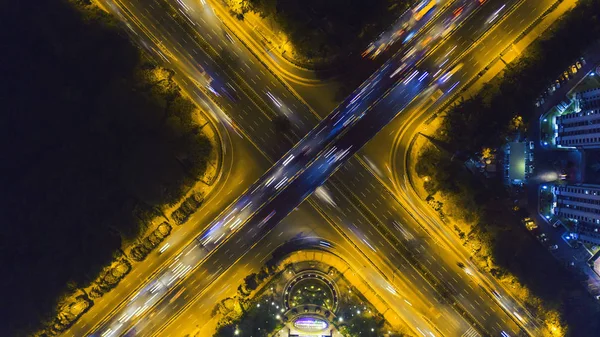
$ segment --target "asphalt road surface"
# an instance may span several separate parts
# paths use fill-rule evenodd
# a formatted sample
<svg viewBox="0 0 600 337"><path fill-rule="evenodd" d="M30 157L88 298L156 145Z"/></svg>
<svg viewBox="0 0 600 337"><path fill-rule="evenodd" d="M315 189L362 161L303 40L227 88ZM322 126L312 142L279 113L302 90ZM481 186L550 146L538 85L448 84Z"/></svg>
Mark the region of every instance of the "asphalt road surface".
<svg viewBox="0 0 600 337"><path fill-rule="evenodd" d="M155 2L156 6L148 3L149 8L141 6L145 4L127 3L130 13L137 13L133 16L143 22L140 18L147 18L141 26L146 27L152 27L153 36L158 36L162 46L168 50L174 50L173 54L177 60L170 60L177 64L180 70L189 74L199 73L198 69L193 67L199 63L209 76L216 78L217 83L213 88L220 95L213 97L232 118L231 127L245 136L249 135L255 145L272 160L277 158L291 146L298 134L302 134L301 127L311 128L316 123L316 116L301 105L295 99L270 73L261 69L261 65L256 64L251 55L243 54L244 50L233 41L227 42L226 39L218 38L219 33L212 28L213 35L210 34L209 29L205 28L207 34L203 34L202 39L216 50L222 50L215 54L205 53L203 48L195 40L193 36L189 36L189 28L181 27L181 21L165 13L159 2ZM405 105L411 102L406 96L394 97L395 93L391 92L388 96L373 107L373 111L382 111L387 113L381 113L376 116L381 116L379 120L375 118L364 118L360 123L367 126L356 127L356 130L372 129L371 135L375 133L385 125L385 121L394 116L398 109L398 104ZM273 137L278 137L278 133L272 121L274 117L287 114L295 118L291 132L292 136L288 135L283 137L281 142L272 142ZM347 166L353 169L347 174L355 177L366 176L364 180L359 182L363 188L379 182L365 167L359 164ZM449 41L456 36L456 43L463 39L468 40L457 32L451 38L441 42L436 50L441 54L431 53L421 64L425 65L428 59L434 62L453 48ZM348 188L349 180L342 178L330 189L334 195L334 199L339 203L337 208L344 209L344 205L352 202L339 199L335 196L336 191ZM501 313L495 314L493 308L491 317L497 317L496 322L502 322L498 326L506 326L507 331L511 331L511 325L515 325L510 318L503 317ZM356 215L350 218L360 219L365 218L364 222L368 224L353 231L348 229L352 235L357 235L356 232L368 232L376 225L367 221L368 217ZM480 10L481 13L471 19L484 17L485 10L489 9L488 14L493 14L499 7L493 7L494 2L490 1ZM471 67L462 67L452 75L452 80L468 76L472 69ZM386 211L370 205L362 210L355 210L361 214L377 213L381 214ZM357 144L354 151L370 138L362 139L354 136L351 142L343 142L344 138L338 144ZM319 179L307 185L309 191L297 195L298 202L302 201L306 193L310 193L316 183L320 183ZM436 261L437 257L429 252L425 251L424 261ZM293 205L292 198L286 198L285 203L281 209L289 208ZM471 294L466 290L468 296L473 296L473 300L483 297L473 289ZM488 319L483 322L489 325L488 329L493 329L495 319ZM473 28L463 34L468 37L470 33L476 34L475 39L480 32ZM448 272L449 276L466 274L461 270ZM392 260L394 249L390 246L390 255L384 254L387 259ZM398 207L397 201L393 200L386 208ZM336 219L334 211L327 210L328 217ZM407 215L396 215L402 223L411 223L403 220ZM440 265L441 269L450 267L455 261ZM228 50L233 51L229 54L224 53L225 43L229 43ZM261 219L267 218L272 211L262 217L258 213L254 218ZM336 173L336 177L349 169L345 168ZM314 177L309 177L310 171L305 175L309 182ZM352 228L339 223L338 228ZM237 106L245 107L240 111L234 111ZM412 228L416 229L420 228L418 224L412 224ZM473 301L463 303L466 306L472 305ZM387 228L382 229L378 227L377 232L391 229ZM396 103L396 99L401 99L405 103ZM235 60L232 55L243 55ZM228 83L234 89L225 89ZM226 93L219 90L232 90L232 92ZM327 171L322 171L321 175L327 176ZM496 305L488 303L491 307L500 308ZM455 48L454 53L459 52L461 48ZM277 212L283 215L288 214L284 211ZM215 59L215 55L219 55L221 60ZM386 190L384 186L380 186L382 192ZM378 240L367 237L366 241L373 240ZM526 22L522 22L522 27L525 28ZM474 43L471 40L466 48ZM131 9L140 6L137 11ZM402 274L409 273L408 268ZM359 191L354 186L352 191ZM294 127L298 127L298 131L294 131ZM358 243L365 242L361 238ZM408 93L414 95L416 91ZM376 202L374 197L370 201ZM472 27L471 23L465 26ZM268 88L263 91L259 88ZM160 22L159 26L153 24ZM272 221L278 220L276 216ZM398 232L393 235L398 237ZM385 238L385 233L380 235ZM228 56L232 60L226 60ZM490 320L490 324L484 322ZM211 40L216 42L212 45ZM285 190L286 196L289 191ZM382 205L387 204L381 201ZM387 242L385 239L380 242ZM470 279L465 282L472 282ZM449 46L445 50L444 46ZM242 117L246 115L252 117ZM346 135L345 139L350 138ZM320 171L315 169L316 173ZM421 250L417 248L420 254ZM516 29L516 33L520 30Z"/></svg>

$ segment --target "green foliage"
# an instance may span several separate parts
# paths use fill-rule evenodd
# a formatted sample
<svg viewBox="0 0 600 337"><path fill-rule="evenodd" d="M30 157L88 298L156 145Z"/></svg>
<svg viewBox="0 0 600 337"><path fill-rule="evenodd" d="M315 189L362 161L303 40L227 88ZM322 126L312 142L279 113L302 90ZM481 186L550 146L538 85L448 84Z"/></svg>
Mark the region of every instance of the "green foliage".
<svg viewBox="0 0 600 337"><path fill-rule="evenodd" d="M3 279L3 287L11 290L2 301L12 304L4 319L11 322L3 331L6 336L26 335L37 328L37 321L52 322L58 298L67 290L67 283L80 287L91 284L120 248L122 239L135 238L162 205L177 201L203 172L211 145L192 123L191 104L185 102L168 72L160 71L154 82L140 75L156 72L156 66L144 60L115 21L85 1L72 1L89 8L81 14L65 1L11 1L3 5L0 29L11 34L3 40L4 54L0 69L5 87L2 91L3 112L0 116L0 147L3 154L1 181L3 200L0 222L4 224L2 240L2 258L12 277ZM123 276L118 274L103 275L103 283L94 285L89 297L99 296ZM170 116L177 116L181 122L175 125L165 123Z"/></svg>

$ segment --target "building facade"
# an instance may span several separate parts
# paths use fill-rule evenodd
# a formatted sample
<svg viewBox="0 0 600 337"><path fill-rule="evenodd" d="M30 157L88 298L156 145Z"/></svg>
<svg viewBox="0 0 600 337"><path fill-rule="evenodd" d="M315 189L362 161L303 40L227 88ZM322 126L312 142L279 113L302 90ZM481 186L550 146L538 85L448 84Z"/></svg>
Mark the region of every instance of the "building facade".
<svg viewBox="0 0 600 337"><path fill-rule="evenodd" d="M588 244L596 245L600 244L600 227L581 223L575 226L574 233L571 233L571 237L580 242Z"/></svg>
<svg viewBox="0 0 600 337"><path fill-rule="evenodd" d="M579 108L583 111L596 109L600 109L600 88L595 88L597 89L592 89L579 92L575 94L575 98L579 105Z"/></svg>
<svg viewBox="0 0 600 337"><path fill-rule="evenodd" d="M553 186L554 201L553 206L553 212L555 216L575 221L576 223L580 223L587 228L591 226L600 228L600 185L579 184L573 185Z"/></svg>
<svg viewBox="0 0 600 337"><path fill-rule="evenodd" d="M581 112L573 113L557 116L555 122L555 141L556 145L561 147L586 148L600 148L600 108L588 110L582 110Z"/></svg>

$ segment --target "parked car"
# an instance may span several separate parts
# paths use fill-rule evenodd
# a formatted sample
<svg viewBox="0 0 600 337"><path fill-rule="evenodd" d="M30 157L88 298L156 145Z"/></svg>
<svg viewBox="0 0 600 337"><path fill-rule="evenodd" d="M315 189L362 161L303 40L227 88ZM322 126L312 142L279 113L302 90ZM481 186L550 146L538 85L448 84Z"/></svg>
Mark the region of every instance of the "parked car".
<svg viewBox="0 0 600 337"><path fill-rule="evenodd" d="M583 57L580 57L579 59L582 64L582 65L586 65L587 62L586 61Z"/></svg>
<svg viewBox="0 0 600 337"><path fill-rule="evenodd" d="M567 72L569 71L564 71L563 73L564 77L568 80L572 78L571 77L569 73Z"/></svg>
<svg viewBox="0 0 600 337"><path fill-rule="evenodd" d="M578 68L576 69L581 69L582 67L582 66L581 62L577 61L575 64L575 66Z"/></svg>
<svg viewBox="0 0 600 337"><path fill-rule="evenodd" d="M571 65L570 69L572 74L576 74L578 70L576 66L575 65Z"/></svg>
<svg viewBox="0 0 600 337"><path fill-rule="evenodd" d="M567 81L568 80L565 76L561 74L559 78L559 81L563 83Z"/></svg>
<svg viewBox="0 0 600 337"><path fill-rule="evenodd" d="M534 141L529 141L529 149L532 150L534 149Z"/></svg>
<svg viewBox="0 0 600 337"><path fill-rule="evenodd" d="M555 80L555 85L557 89L560 88L561 85L559 80Z"/></svg>
<svg viewBox="0 0 600 337"><path fill-rule="evenodd" d="M526 227L528 230L532 230L538 228L538 227L532 219L528 217L527 217L523 219L522 222Z"/></svg>

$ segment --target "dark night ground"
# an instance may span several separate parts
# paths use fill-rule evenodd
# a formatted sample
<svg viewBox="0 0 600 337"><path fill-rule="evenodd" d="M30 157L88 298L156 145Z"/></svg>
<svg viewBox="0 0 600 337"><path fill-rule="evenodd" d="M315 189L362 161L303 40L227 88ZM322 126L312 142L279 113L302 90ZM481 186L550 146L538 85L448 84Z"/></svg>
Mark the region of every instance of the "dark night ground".
<svg viewBox="0 0 600 337"><path fill-rule="evenodd" d="M3 4L0 20L0 30L3 34L0 72L2 80L0 126L0 183L2 194L0 249L3 275L0 279L0 285L3 290L1 336L26 335L27 330L37 328L40 320L51 315L57 296L65 292L69 281L81 286L87 284L110 259L123 238L135 237L139 229L139 218L131 214L141 215L153 206L176 200L193 180L189 173L203 172L206 163L204 157L184 168L173 155L190 152L205 154L211 150L208 140L201 135L193 135L184 123L187 116L175 116L185 110L173 107L163 97L153 96L148 89L140 88L133 75L140 56L125 34L121 36L97 23L84 24L79 14L64 0L34 2L10 1Z"/></svg>

